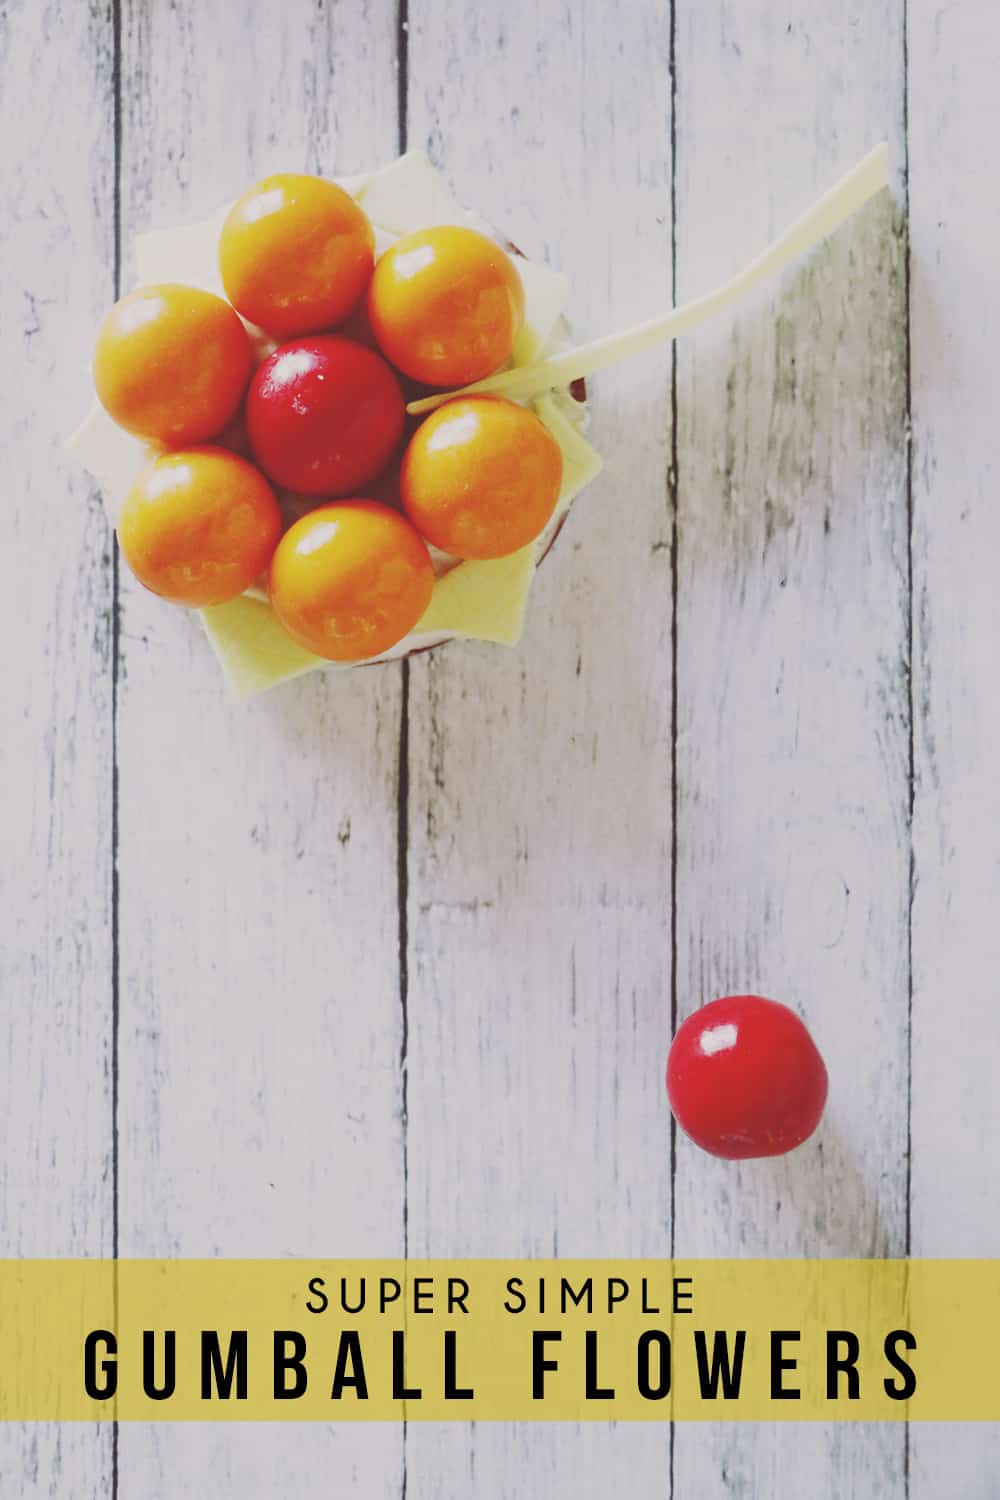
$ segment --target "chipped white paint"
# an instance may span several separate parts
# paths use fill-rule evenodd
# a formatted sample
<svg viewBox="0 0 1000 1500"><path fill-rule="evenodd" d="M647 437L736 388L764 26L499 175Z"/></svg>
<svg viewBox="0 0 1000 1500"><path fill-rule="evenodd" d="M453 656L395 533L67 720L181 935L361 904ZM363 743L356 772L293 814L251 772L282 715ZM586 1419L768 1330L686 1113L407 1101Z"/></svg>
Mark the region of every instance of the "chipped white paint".
<svg viewBox="0 0 1000 1500"><path fill-rule="evenodd" d="M1000 237L1000 198L980 142L998 121L994 63L1000 55L1000 15L994 7L934 5L919 1L912 10L909 43L912 326L914 569L914 745L915 749L913 963L912 1243L914 1255L1000 1256L1000 1187L991 1161L1000 1130L998 975L1000 971L1000 786L996 765L1000 712L996 680L1000 615L995 563L1000 547L995 391L1000 303L989 262ZM1000 1443L995 1427L973 1434L969 1428L934 1424L911 1434L911 1494L914 1500L993 1494L1000 1474Z"/></svg>
<svg viewBox="0 0 1000 1500"><path fill-rule="evenodd" d="M670 1030L670 755L669 350L603 376L590 436L607 461L539 575L522 649L514 658L453 648L411 666L409 832L409 1239L412 1254L664 1254L669 1248L669 1133L661 1073ZM449 165L460 195L505 229L528 254L549 256L570 274L575 337L627 324L670 299L669 37L665 9L604 7L548 9L541 36L527 5L484 14L458 0L411 10L409 140ZM665 1427L484 1424L476 1428L412 1426L407 1435L409 1494L443 1500L471 1489L483 1500L515 1493L605 1495L627 1483L636 1495L667 1493L670 1440Z"/></svg>
<svg viewBox="0 0 1000 1500"><path fill-rule="evenodd" d="M113 227L112 53L110 30L90 6L69 6L57 21L46 6L0 5L0 265L0 347L0 441L4 458L3 535L4 585L0 593L3 693L0 745L0 1147L0 1256L108 1256L113 1245L111 1025L112 1021L111 814L112 801L111 554L99 499L88 481L60 452L59 434L86 397L80 355L100 310L112 293ZM26 1500L109 1494L113 1460L110 1430L0 1425L0 1489Z"/></svg>
<svg viewBox="0 0 1000 1500"><path fill-rule="evenodd" d="M989 250L1000 233L987 152L1000 24L985 8L909 3L915 635L912 1184L907 1161L910 961L910 751L906 269L899 216L904 155L903 0L833 11L815 1L683 0L665 4L483 7L456 0L410 5L407 138L451 172L459 196L571 276L573 326L582 338L640 320L670 300L675 197L677 295L686 299L718 283L880 137L892 143L896 210L883 200L777 288L677 348L675 484L671 354L652 352L596 381L593 436L608 462L540 575L520 652L457 645L409 667L306 680L245 708L227 703L197 627L123 581L113 769L110 554L100 508L57 448L81 407L88 336L112 287L115 21L110 7L21 4L0 6L0 110L6 134L32 138L0 171L6 390L0 414L9 482L0 887L9 930L0 959L1 1252L108 1254L116 1178L122 1254L634 1253L867 1254L914 1253L996 1253L1000 1212L983 1156L995 1134L997 823L992 369L1000 312L989 285ZM127 1427L119 1438L121 1500L354 1493L368 1500L615 1494L715 1500L797 1494L900 1500L907 1492L903 1428L694 1426L638 1427L515 1425L309 1428ZM121 235L207 212L257 173L283 165L350 172L397 149L397 8L390 0L169 6L122 0ZM731 988L758 987L803 1009L831 1065L831 1108L818 1140L786 1162L723 1167L677 1141L675 1175L662 1087L675 952L679 1012ZM110 1500L110 1432L0 1428L2 1494ZM981 1429L925 1429L910 1436L909 1495L987 1500L996 1445ZM120 997L117 1168L112 1133L113 975ZM116 773L119 893L116 965L111 900Z"/></svg>
<svg viewBox="0 0 1000 1500"><path fill-rule="evenodd" d="M906 1233L908 768L905 263L899 213L884 194L757 305L678 348L679 461L677 978L680 1015L718 994L747 989L784 999L804 1013L829 1066L832 1097L816 1139L787 1159L734 1165L711 1162L685 1140L678 1140L674 1230L677 1253L708 1255L899 1255ZM707 0L677 13L678 298L685 299L761 241L842 164L883 137L891 142L897 202L903 161L903 57L901 0L877 0L851 16L816 3L776 12L768 0ZM903 1500L905 1431L899 1426L723 1425L678 1430L674 1466L676 1494L706 1500L764 1495L804 1486L811 1496Z"/></svg>
<svg viewBox="0 0 1000 1500"><path fill-rule="evenodd" d="M121 1019L119 1176L122 1254L305 1255L322 1253L399 1254L403 1244L400 1048L396 898L396 772L400 706L399 671L355 673L338 690L318 679L242 708L229 701L197 621L179 617L124 578L119 721ZM235 6L125 4L122 48L126 93L122 143L124 241L149 225L198 218L262 173L284 165L350 171L391 155L396 146L395 22L389 2L279 7L261 1ZM210 1488L220 1498L308 1494L329 1474L347 1491L352 1473L375 1500L400 1493L402 1434L385 1428L123 1427L119 1463L122 1500L172 1500Z"/></svg>

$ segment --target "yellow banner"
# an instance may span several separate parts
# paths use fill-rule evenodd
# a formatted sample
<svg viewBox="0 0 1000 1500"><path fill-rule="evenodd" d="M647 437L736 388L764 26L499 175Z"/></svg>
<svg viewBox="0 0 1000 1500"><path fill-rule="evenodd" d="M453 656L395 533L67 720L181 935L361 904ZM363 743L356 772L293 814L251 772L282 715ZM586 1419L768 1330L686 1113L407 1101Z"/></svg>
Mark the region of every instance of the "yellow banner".
<svg viewBox="0 0 1000 1500"><path fill-rule="evenodd" d="M0 1419L269 1421L444 1420L1000 1420L1000 1388L990 1372L991 1351L1000 1344L1000 1262L994 1261L141 1261L75 1261L0 1261Z"/></svg>

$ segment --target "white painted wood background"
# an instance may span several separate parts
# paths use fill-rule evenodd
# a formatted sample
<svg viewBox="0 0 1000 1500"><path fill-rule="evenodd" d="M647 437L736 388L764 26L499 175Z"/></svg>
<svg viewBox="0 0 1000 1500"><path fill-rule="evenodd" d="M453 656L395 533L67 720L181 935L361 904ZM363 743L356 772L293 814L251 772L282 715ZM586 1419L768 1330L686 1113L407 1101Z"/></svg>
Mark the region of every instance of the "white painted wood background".
<svg viewBox="0 0 1000 1500"><path fill-rule="evenodd" d="M1000 338L997 72L1000 12L989 0L787 0L508 0L394 1L3 0L0 4L0 332L5 499L0 827L0 1252L7 1255L998 1254L1000 826L995 350ZM97 495L59 449L86 401L83 367L99 313L128 279L135 231L208 210L268 168L354 171L419 145L450 173L461 197L572 276L574 326L595 335L711 287L882 136L892 143L895 190L776 287L693 338L594 382L594 436L608 463L540 577L522 649L457 646L404 667L301 682L245 707L230 704L195 624L145 595L118 571ZM364 1500L636 1495L688 1500L791 1496L932 1500L1000 1495L1000 1443L983 1427L466 1425L5 1428L0 1431L0 1496L70 1500L364 1496ZM801 1007L831 1067L831 1106L816 1141L786 1161L725 1165L672 1138L661 1079L673 1019L732 989L758 989Z"/></svg>

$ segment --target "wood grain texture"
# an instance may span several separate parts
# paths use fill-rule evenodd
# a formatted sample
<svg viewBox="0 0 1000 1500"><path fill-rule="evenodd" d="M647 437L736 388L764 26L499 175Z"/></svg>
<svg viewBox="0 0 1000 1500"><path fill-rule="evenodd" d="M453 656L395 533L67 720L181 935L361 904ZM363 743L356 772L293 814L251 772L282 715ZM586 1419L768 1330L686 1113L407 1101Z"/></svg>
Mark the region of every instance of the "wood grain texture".
<svg viewBox="0 0 1000 1500"><path fill-rule="evenodd" d="M1000 1127L997 1063L1000 1041L995 978L1000 968L997 741L1000 729L996 663L1000 624L996 563L1000 534L997 494L995 375L1000 306L992 264L1000 237L1000 202L985 142L995 137L998 118L996 67L1000 54L1000 16L993 7L932 5L912 0L909 35L912 350L915 766L913 937L912 1250L917 1256L1000 1256L1000 1194L991 1158ZM996 1429L936 1425L911 1429L911 1497L932 1500L947 1493L982 1500L997 1494L1000 1450Z"/></svg>
<svg viewBox="0 0 1000 1500"><path fill-rule="evenodd" d="M897 204L881 198L773 290L678 346L678 508L677 999L681 1017L716 995L756 991L790 1003L806 1017L829 1067L832 1088L825 1121L815 1140L788 1158L737 1164L712 1160L678 1137L674 1244L679 1255L885 1255L905 1252L907 1112L908 683L907 679L906 298L898 187L903 159L903 38L900 0L843 8L808 2L777 11L767 0L709 0L676 9L678 299L699 294L740 264L882 137L893 144ZM807 1480L809 1496L888 1500L904 1493L902 1428L719 1424L678 1429L674 1470L676 1494L707 1499L771 1494Z"/></svg>
<svg viewBox="0 0 1000 1500"><path fill-rule="evenodd" d="M96 316L113 289L113 48L110 10L104 6L53 7L22 3L0 6L0 257L0 335L0 440L4 457L4 586L0 593L4 704L0 751L0 1144L0 1256L96 1256L112 1247L111 1108L111 553L100 500L60 448L86 397L86 379L73 352L87 345ZM5 1425L0 1426L0 1489L26 1499L107 1494L113 1466L110 1429Z"/></svg>
<svg viewBox="0 0 1000 1500"><path fill-rule="evenodd" d="M582 498L536 585L526 635L517 653L458 646L410 667L408 1225L411 1254L665 1254L669 1244L669 1137L661 1074L670 1030L670 922L671 562L669 546L670 354L661 351L598 382L592 438L609 461L604 475ZM670 115L668 11L661 6L608 7L594 0L572 7L539 7L521 0L492 12L451 0L410 10L409 139L448 170L459 193L533 256L547 257L571 278L570 318L582 337L623 325L670 301ZM606 1496L624 1471L636 1494L666 1493L669 1443L665 1426L411 1426L407 1441L407 1497L565 1493Z"/></svg>
<svg viewBox="0 0 1000 1500"><path fill-rule="evenodd" d="M394 0L317 0L36 5L0 3L0 127L19 146L0 160L0 322L7 355L0 427L11 482L6 583L0 599L7 709L0 744L0 1140L0 1254L110 1254L116 1235L123 1255L470 1254L995 1254L1000 1201L983 1158L1000 1125L993 1081L1000 1034L989 980L996 967L995 550L992 369L1000 312L989 269L1000 226L991 160L1000 23L989 6L887 0L833 10L814 1L640 0L636 4L411 3L402 74ZM594 382L594 439L608 461L539 578L520 650L455 645L407 668L304 681L250 706L229 705L199 627L123 580L116 669L110 541L98 498L58 450L86 400L81 363L112 287L115 256L115 36L120 22L122 248L140 228L200 216L273 167L350 171L395 154L401 96L411 145L427 147L467 202L572 277L574 328L586 337L640 318L719 281L881 136L893 143L897 188L774 290L677 349L649 355ZM807 1491L811 1500L987 1500L1000 1470L995 1433L976 1428L769 1426L628 1427L451 1423L440 1427L127 1427L116 1452L120 1500L353 1493L367 1500L610 1494L737 1500ZM723 1165L670 1138L662 1086L675 966L678 1013L727 990L760 989L801 1008L831 1066L831 1108L818 1140L785 1162ZM112 1500L116 1455L109 1430L0 1427L0 1494ZM909 187L912 251L909 288L899 208Z"/></svg>
<svg viewBox="0 0 1000 1500"><path fill-rule="evenodd" d="M234 705L221 693L219 671L196 622L123 581L119 754L121 919L120 1219L122 1255L396 1255L403 1249L403 1217L396 860L400 669L308 680L250 705ZM395 12L388 2L151 6L137 0L124 11L123 230L127 243L138 229L200 216L276 166L351 171L393 156L396 147ZM376 1428L287 1426L129 1428L121 1433L121 1493L165 1500L206 1488L227 1499L313 1493L318 1482L375 1497L399 1494L402 1433Z"/></svg>

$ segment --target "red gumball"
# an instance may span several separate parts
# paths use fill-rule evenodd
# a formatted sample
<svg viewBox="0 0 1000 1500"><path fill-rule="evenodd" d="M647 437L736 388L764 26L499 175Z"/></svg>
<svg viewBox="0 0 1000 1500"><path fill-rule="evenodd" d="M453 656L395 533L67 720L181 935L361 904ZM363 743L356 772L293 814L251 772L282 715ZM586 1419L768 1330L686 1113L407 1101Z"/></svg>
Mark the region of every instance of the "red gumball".
<svg viewBox="0 0 1000 1500"><path fill-rule="evenodd" d="M684 1021L676 1033L668 1057L666 1081L671 1108L682 1129L700 1147L719 1158L736 1159L782 1155L803 1143L817 1127L827 1098L828 1077L824 1062L803 1022L790 1008L757 995L724 997L703 1006Z"/></svg>
<svg viewBox="0 0 1000 1500"><path fill-rule="evenodd" d="M247 432L255 461L274 484L304 495L332 497L358 493L387 467L402 436L405 417L404 399L395 373L380 355L344 337L321 335L283 344L260 366L250 386L246 408Z"/></svg>

